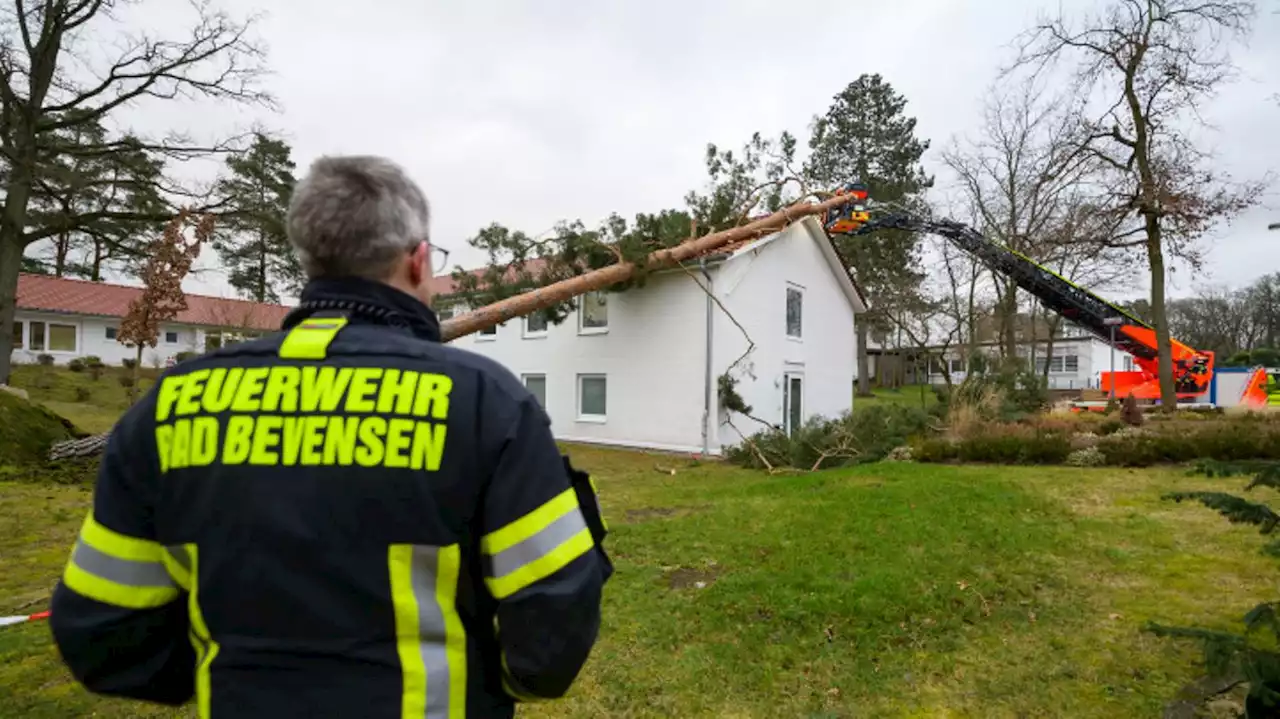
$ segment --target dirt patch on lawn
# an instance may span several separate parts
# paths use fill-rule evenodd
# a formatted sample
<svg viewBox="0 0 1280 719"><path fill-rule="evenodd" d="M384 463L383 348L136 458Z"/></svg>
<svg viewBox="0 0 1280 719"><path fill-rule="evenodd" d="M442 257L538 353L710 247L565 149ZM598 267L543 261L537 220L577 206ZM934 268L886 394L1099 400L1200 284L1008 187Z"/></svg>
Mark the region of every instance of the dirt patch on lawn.
<svg viewBox="0 0 1280 719"><path fill-rule="evenodd" d="M665 572L665 580L669 588L674 590L687 589L705 589L715 582L721 570L715 563L702 568L676 567Z"/></svg>

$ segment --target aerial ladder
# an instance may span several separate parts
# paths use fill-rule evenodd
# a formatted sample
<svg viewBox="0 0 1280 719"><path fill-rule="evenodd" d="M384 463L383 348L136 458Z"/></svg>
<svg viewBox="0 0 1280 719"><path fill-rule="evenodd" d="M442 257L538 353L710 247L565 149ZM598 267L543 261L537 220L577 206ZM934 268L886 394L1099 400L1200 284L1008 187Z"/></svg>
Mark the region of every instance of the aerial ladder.
<svg viewBox="0 0 1280 719"><path fill-rule="evenodd" d="M926 219L904 212L870 212L866 203L869 199L867 188L860 184L849 184L840 189L836 194L853 194L855 202L829 210L823 217L828 234L855 236L890 229L939 235L980 261L990 270L1010 279L1020 288L1036 297L1046 307L1087 331L1108 345L1132 356L1137 370L1100 373L1101 389L1122 398L1131 395L1140 400L1158 400L1160 396L1158 373L1158 353L1154 328L1142 319L1034 261L1025 255L988 239L969 226L948 219ZM1172 343L1175 389L1179 402L1197 402L1208 392L1213 382L1215 359L1213 351L1200 351L1173 338ZM1247 383L1241 402L1252 405L1266 403L1266 372L1255 371Z"/></svg>

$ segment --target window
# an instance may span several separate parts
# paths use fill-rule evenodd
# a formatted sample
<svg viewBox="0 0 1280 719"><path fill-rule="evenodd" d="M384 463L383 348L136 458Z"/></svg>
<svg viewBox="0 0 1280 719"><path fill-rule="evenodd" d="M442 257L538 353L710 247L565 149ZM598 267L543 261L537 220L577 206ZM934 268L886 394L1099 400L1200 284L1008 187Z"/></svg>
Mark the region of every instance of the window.
<svg viewBox="0 0 1280 719"><path fill-rule="evenodd" d="M546 406L546 378L545 374L527 374L522 376L525 387L532 393L544 410Z"/></svg>
<svg viewBox="0 0 1280 719"><path fill-rule="evenodd" d="M608 310L607 297L605 293L596 291L587 294L582 297L579 307L579 327L580 333L598 333L607 331L608 325Z"/></svg>
<svg viewBox="0 0 1280 719"><path fill-rule="evenodd" d="M523 317L524 329L524 336L528 337L533 336L533 337L542 336L546 334L548 327L548 320L546 314L542 311L536 311Z"/></svg>
<svg viewBox="0 0 1280 719"><path fill-rule="evenodd" d="M949 373L960 373L964 371L964 360L956 358L949 360Z"/></svg>
<svg viewBox="0 0 1280 719"><path fill-rule="evenodd" d="M14 321L13 326L13 349L18 350L24 348L24 333L23 331L24 323L20 321Z"/></svg>
<svg viewBox="0 0 1280 719"><path fill-rule="evenodd" d="M607 380L605 375L584 375L578 375L578 418L582 421L602 421L606 418L607 404Z"/></svg>
<svg viewBox="0 0 1280 719"><path fill-rule="evenodd" d="M456 309L454 305L446 305L436 309L436 313L437 319L441 322L451 319L456 315Z"/></svg>
<svg viewBox="0 0 1280 719"><path fill-rule="evenodd" d="M166 344L174 344L178 343L179 339L179 333L176 331L166 331L164 334L164 340Z"/></svg>
<svg viewBox="0 0 1280 719"><path fill-rule="evenodd" d="M477 338L490 339L496 339L497 333L497 325L496 325L480 330L477 334Z"/></svg>
<svg viewBox="0 0 1280 719"><path fill-rule="evenodd" d="M30 325L30 349L35 351L67 352L72 353L77 351L77 329L74 325L58 324L32 321Z"/></svg>
<svg viewBox="0 0 1280 719"><path fill-rule="evenodd" d="M113 340L117 339L118 333L118 328L113 326L109 326L105 328L105 338L109 340Z"/></svg>
<svg viewBox="0 0 1280 719"><path fill-rule="evenodd" d="M1047 360L1048 368L1051 373L1062 373L1066 372L1071 373L1078 372L1079 368L1079 359L1077 355L1057 355ZM1046 358L1042 357L1037 357L1036 362L1036 372L1041 373L1045 372Z"/></svg>
<svg viewBox="0 0 1280 719"><path fill-rule="evenodd" d="M786 290L786 336L793 338L801 338L802 334L802 290L790 285Z"/></svg>
<svg viewBox="0 0 1280 719"><path fill-rule="evenodd" d="M784 399L783 403L784 413L784 429L789 436L803 425L803 379L801 375L787 374L784 378Z"/></svg>

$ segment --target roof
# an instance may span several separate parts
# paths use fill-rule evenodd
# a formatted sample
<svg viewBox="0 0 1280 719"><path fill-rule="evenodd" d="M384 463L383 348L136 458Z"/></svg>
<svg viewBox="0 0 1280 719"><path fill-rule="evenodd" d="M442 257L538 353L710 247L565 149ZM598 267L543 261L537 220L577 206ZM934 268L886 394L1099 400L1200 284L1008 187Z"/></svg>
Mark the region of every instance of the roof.
<svg viewBox="0 0 1280 719"><path fill-rule="evenodd" d="M103 317L124 318L130 303L142 294L142 288L116 284L32 274L20 274L18 283L16 307L21 310ZM188 309L178 314L173 322L205 326L265 330L278 329L290 308L282 305L261 303L245 300L216 297L187 293Z"/></svg>
<svg viewBox="0 0 1280 719"><path fill-rule="evenodd" d="M829 235L815 218L808 216L771 235L758 239L741 243L732 243L731 258L766 245L783 236L787 230L797 226L802 227L817 244L833 275L835 280L850 303L855 314L865 313L869 308L866 297L856 283L848 266ZM726 252L725 248L720 248L716 252Z"/></svg>
<svg viewBox="0 0 1280 719"><path fill-rule="evenodd" d="M813 218L807 217L800 221L820 245L824 255L837 274L837 281L845 280L841 284L846 293L852 293L850 298L857 312L864 312L868 307L865 296L848 271L829 236ZM753 246L759 246L783 234L787 228L762 238L750 237L734 241L697 255L694 258L726 260ZM448 296L458 291L457 283L450 274L432 278L432 293L436 295ZM545 264L545 260L535 259L526 264L529 270L535 272ZM466 270L478 278L484 274L485 268ZM507 279L514 280L515 269L510 269L505 275Z"/></svg>

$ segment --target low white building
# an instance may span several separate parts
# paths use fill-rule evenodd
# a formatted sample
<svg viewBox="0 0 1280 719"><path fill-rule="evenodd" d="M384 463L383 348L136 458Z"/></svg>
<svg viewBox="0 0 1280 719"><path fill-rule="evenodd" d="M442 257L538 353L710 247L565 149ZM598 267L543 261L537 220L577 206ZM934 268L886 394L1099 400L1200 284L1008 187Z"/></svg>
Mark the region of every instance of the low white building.
<svg viewBox="0 0 1280 719"><path fill-rule="evenodd" d="M596 293L583 298L567 321L553 326L537 315L511 320L488 333L459 338L455 344L496 359L522 379L545 406L557 439L653 449L717 454L768 423L789 429L816 415L834 417L850 408L855 367L855 316L867 307L821 224L809 217L773 235L723 250L691 264L650 276L644 287L617 293ZM722 410L717 385L725 372L737 380L736 390L760 421ZM442 297L436 308L444 318L466 309ZM452 281L439 277L441 293L452 290Z"/></svg>
<svg viewBox="0 0 1280 719"><path fill-rule="evenodd" d="M114 366L136 356L136 350L117 341L117 333L130 304L142 291L137 287L24 273L19 277L14 328L12 361L16 363L36 363L40 355L49 355L56 364L65 364L73 358L95 356ZM143 364L149 366L162 366L179 353L204 350L278 329L288 307L240 300L187 294L188 308L171 322L162 324L156 348L144 347Z"/></svg>
<svg viewBox="0 0 1280 719"><path fill-rule="evenodd" d="M1019 343L1018 355L1029 360L1034 354L1034 365L1037 372L1043 375L1048 364L1047 385L1049 389L1069 390L1080 389L1095 389L1100 387L1101 373L1112 371L1113 350L1106 342L1077 328L1072 327L1067 330L1066 336L1055 339L1051 351L1046 341ZM966 360L961 349L952 347L944 355L949 365L952 382L961 382L966 375ZM1114 350L1115 372L1132 371L1138 368L1132 355L1120 350ZM998 357L997 343L983 343L978 351L993 358ZM929 384L944 384L945 380L938 366L931 368Z"/></svg>

